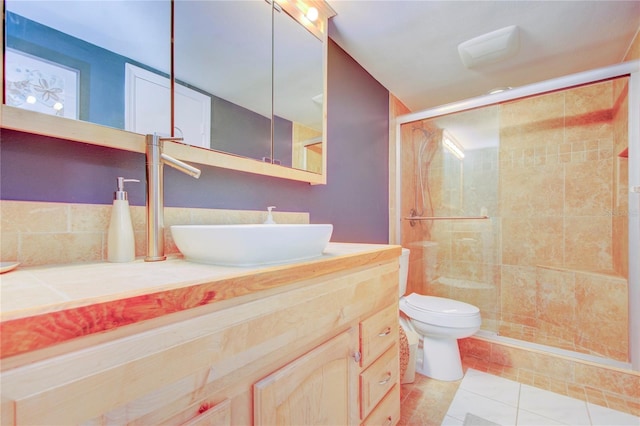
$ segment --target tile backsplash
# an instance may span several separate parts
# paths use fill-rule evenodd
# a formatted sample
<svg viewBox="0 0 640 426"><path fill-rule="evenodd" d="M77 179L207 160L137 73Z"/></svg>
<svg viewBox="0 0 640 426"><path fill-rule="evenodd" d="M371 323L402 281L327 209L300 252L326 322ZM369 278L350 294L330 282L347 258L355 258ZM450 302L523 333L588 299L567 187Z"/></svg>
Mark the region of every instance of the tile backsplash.
<svg viewBox="0 0 640 426"><path fill-rule="evenodd" d="M79 204L1 200L0 205L0 261L18 261L24 266L104 261L107 254L107 234L112 205ZM171 237L169 226L179 224L227 224L262 223L266 217L266 211L233 210L167 207L165 211L165 254L179 253ZM146 214L144 206L130 206L136 242L136 256L144 256L146 252ZM309 223L309 213L283 212L274 211L273 216L277 223Z"/></svg>

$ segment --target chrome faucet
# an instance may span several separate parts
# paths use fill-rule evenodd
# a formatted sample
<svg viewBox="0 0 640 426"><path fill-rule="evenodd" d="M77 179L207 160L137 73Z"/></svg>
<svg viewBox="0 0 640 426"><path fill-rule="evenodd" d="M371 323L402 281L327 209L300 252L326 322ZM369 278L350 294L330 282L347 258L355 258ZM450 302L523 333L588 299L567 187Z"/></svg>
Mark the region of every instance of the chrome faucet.
<svg viewBox="0 0 640 426"><path fill-rule="evenodd" d="M147 253L144 260L148 262L165 260L164 247L164 188L163 165L166 164L197 179L202 171L192 166L163 153L163 145L165 141L182 141L182 138L175 138L171 137L163 138L156 134L147 134L146 139L146 171L147 177L146 200L147 238Z"/></svg>

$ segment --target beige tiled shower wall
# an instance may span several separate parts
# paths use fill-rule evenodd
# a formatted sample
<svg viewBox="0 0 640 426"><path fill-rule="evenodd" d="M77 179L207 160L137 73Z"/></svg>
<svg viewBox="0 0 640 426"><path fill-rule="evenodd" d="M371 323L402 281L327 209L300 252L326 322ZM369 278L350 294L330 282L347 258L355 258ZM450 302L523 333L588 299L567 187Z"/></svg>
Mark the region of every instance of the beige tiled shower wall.
<svg viewBox="0 0 640 426"><path fill-rule="evenodd" d="M400 162L401 184L400 200L401 204L398 214L401 226L402 245L410 250L409 274L407 286L407 294L414 292L421 294L432 294L427 291L427 284L438 275L436 270L438 251L437 243L432 240L430 232L432 226L430 222L411 222L401 218L409 216L410 211L426 216L433 215L431 211L421 208L426 204L422 198L425 193L419 185L419 163L424 161L425 154L420 152L425 136L420 129L424 128L428 133L432 131L436 139L438 134L436 129L425 126L419 123L409 123L401 125L401 136L402 146ZM423 181L429 171L426 165L422 165Z"/></svg>
<svg viewBox="0 0 640 426"><path fill-rule="evenodd" d="M612 211L612 222L613 244L612 248L613 260L613 269L620 275L628 277L628 211L628 158L621 155L628 147L628 78L614 80L613 85L614 104L613 109L613 131L615 160L613 174L614 189Z"/></svg>
<svg viewBox="0 0 640 426"><path fill-rule="evenodd" d="M503 230L503 264L530 266L536 265L561 266L590 270L613 270L612 241L613 174L617 158L614 154L613 109L613 82L610 81L507 103L501 106L501 145L500 208Z"/></svg>
<svg viewBox="0 0 640 426"><path fill-rule="evenodd" d="M538 313L536 324L538 335L548 340L543 342L541 337L536 342L563 348L562 342L570 342L564 349L575 349L583 353L590 353L625 362L628 360L628 299L627 280L619 276L555 268L537 267L535 276L536 284L536 293L535 305Z"/></svg>
<svg viewBox="0 0 640 426"><path fill-rule="evenodd" d="M619 156L627 146L626 78L622 78L511 102L501 105L500 186L500 212L502 223L502 283L501 304L503 321L537 330L537 334L548 339L557 338L573 344L576 350L608 356L623 361L627 360L627 248L627 206L626 195L627 159ZM604 318L616 317L615 324L604 323L595 314L585 318L579 312L601 312ZM607 317L605 312L616 313Z"/></svg>
<svg viewBox="0 0 640 426"><path fill-rule="evenodd" d="M1 243L0 260L5 261L17 261L26 266L104 261L107 255L107 234L112 205L76 204L1 200L0 205L0 215L1 219L0 236ZM266 211L252 211L185 208L165 208L165 254L178 253L170 233L169 226L180 224L221 224L262 223L266 217ZM136 246L136 256L144 256L146 252L146 211L144 206L131 206L131 216L134 229ZM309 223L309 213L274 212L274 219L279 223Z"/></svg>

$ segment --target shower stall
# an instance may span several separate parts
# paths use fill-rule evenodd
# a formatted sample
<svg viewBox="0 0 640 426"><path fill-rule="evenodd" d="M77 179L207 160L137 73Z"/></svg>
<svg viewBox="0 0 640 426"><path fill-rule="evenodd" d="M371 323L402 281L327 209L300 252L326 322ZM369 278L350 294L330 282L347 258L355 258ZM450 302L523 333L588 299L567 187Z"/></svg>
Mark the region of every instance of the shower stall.
<svg viewBox="0 0 640 426"><path fill-rule="evenodd" d="M625 369L640 370L640 82L639 60L505 91L398 117L397 124L395 235L401 245L411 250L408 291L451 298L479 306L483 320L481 336L501 339Z"/></svg>

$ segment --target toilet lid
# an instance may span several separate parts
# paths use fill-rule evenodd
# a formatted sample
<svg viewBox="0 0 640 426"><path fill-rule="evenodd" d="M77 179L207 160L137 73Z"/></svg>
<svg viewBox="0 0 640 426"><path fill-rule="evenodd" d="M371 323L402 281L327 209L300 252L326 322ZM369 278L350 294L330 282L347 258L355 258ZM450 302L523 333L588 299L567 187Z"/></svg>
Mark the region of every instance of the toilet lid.
<svg viewBox="0 0 640 426"><path fill-rule="evenodd" d="M479 308L473 305L459 301L450 299L433 296L429 296L413 293L405 297L406 303L416 310L426 312L444 314L448 316L454 316L458 317L463 316L476 316L479 312Z"/></svg>

